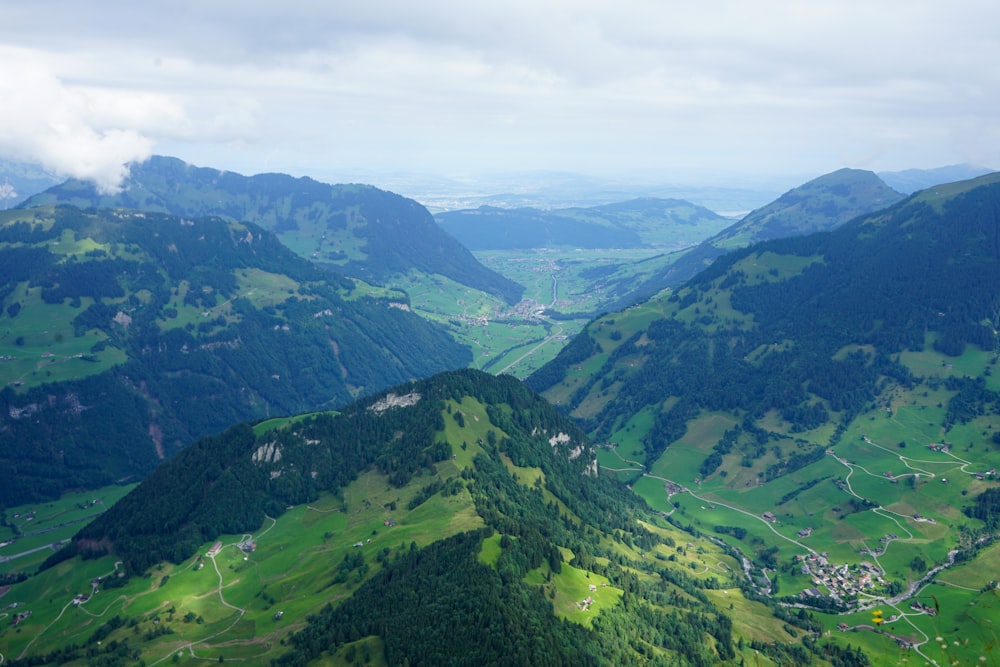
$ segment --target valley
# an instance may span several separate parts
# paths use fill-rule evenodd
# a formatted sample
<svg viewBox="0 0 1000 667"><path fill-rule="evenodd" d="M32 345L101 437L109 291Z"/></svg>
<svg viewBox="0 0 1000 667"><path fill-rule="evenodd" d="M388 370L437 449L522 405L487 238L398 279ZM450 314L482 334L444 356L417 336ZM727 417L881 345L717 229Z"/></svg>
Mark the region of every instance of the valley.
<svg viewBox="0 0 1000 667"><path fill-rule="evenodd" d="M912 651L933 664L948 658L969 665L998 637L994 622L965 610L991 607L998 581L988 577L959 589L954 575L994 553L995 526L979 508L996 488L1000 451L995 443L998 383L992 371L998 358L993 321L968 325L969 336L983 325L983 342L948 344L958 320L946 306L958 290L930 289L932 323L901 345L895 317L881 319L869 333L850 324L863 300L842 301L848 282L872 290L895 281L894 277L842 278L856 269L835 267L830 248L815 254L807 243L781 242L737 253L674 293L660 295L639 306L598 318L545 370L527 381L584 425L601 445L598 462L654 507L705 534L715 534L749 557L748 576L759 592L790 606L819 609L829 631L867 631L871 636L859 640L870 655L878 655L879 634L888 633L901 651ZM843 227L829 238L863 244L855 234L876 235L877 225L926 224L919 196L913 205ZM901 270L910 261L855 264L860 273ZM819 289L798 292L799 285L811 281ZM869 615L877 610L885 620L873 624ZM923 300L908 292L910 309ZM935 251L915 244L918 254Z"/></svg>
<svg viewBox="0 0 1000 667"><path fill-rule="evenodd" d="M387 285L407 293L413 311L446 327L459 342L473 350L472 367L496 373L508 373L521 378L526 377L552 359L569 339L616 297L613 293L615 283L637 279L646 271L651 257L660 257L651 250L609 248L598 250L541 248L521 251L479 251L474 254L484 265L524 286L525 292L520 302L511 306L493 297L440 277L432 279L412 274Z"/></svg>
<svg viewBox="0 0 1000 667"><path fill-rule="evenodd" d="M282 665L441 664L516 655L520 664L807 664L990 663L1000 635L995 623L1000 415L995 258L983 239L996 238L996 176L943 186L904 198L869 173L843 170L803 185L737 223L716 218L675 238L636 210L662 211L662 200L647 200L557 214L520 210L512 220L570 229L615 229L637 243L625 248L574 246L478 248L435 273L432 241L410 263L404 248L409 214L427 235L429 214L413 202L363 186L331 187L304 179L240 177L159 160L141 174L148 185L182 173L186 200L177 205L162 186L145 190L147 213L48 206L59 198L119 205L140 189L105 202L76 183L38 196L41 207L4 214L0 352L4 494L33 501L4 506L0 528L0 662L6 664L197 664L206 660ZM207 216L206 192L269 226ZM141 478L142 485L106 486L50 502L46 478L70 489ZM266 184L283 214L227 187ZM95 478L102 448L118 445L118 464ZM145 446L141 469L121 442ZM670 215L694 215L674 200ZM222 386L240 386L238 406ZM454 634L476 638L456 647Z"/></svg>

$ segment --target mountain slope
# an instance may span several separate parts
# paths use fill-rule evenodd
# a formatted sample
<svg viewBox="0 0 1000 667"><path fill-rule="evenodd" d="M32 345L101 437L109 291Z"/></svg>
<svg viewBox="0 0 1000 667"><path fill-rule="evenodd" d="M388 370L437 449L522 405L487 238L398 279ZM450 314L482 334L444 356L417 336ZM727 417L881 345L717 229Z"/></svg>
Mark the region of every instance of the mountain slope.
<svg viewBox="0 0 1000 667"><path fill-rule="evenodd" d="M449 211L435 215L438 224L472 250L521 249L560 246L592 248L622 248L644 246L663 248L678 248L690 245L716 232L727 224L726 219L705 208L681 200L645 198L618 203L584 208L579 207L550 210L531 208L506 209L484 206L474 210Z"/></svg>
<svg viewBox="0 0 1000 667"><path fill-rule="evenodd" d="M1000 383L995 376L1000 322L1000 174L936 187L828 232L764 242L726 255L675 292L596 320L553 361L527 381L609 447L599 455L602 466L615 470L651 503L664 500L663 487L648 476L668 480L668 496L699 530L714 531L749 556L766 574L754 577L760 591L795 603L855 614L877 604L897 610L927 602L920 596L928 580L955 581L987 566L993 556L987 548L996 538L994 504L1000 458ZM992 587L977 578L967 594L948 603L949 619L991 603ZM930 617L896 627L897 637L913 644L935 627ZM963 633L974 632L968 615L954 624ZM856 574L835 579L830 569ZM959 662L976 659L970 649ZM950 572L964 562L969 570Z"/></svg>
<svg viewBox="0 0 1000 667"><path fill-rule="evenodd" d="M0 218L0 380L0 504L50 496L71 487L89 488L149 470L192 439L248 419L342 405L352 398L404 380L467 364L470 354L439 329L408 311L405 296L321 271L280 244L275 236L250 223L236 223L217 218L188 219L162 214L57 207L9 211Z"/></svg>
<svg viewBox="0 0 1000 667"><path fill-rule="evenodd" d="M190 446L75 537L73 548L50 560L47 568L9 592L34 610L15 627L0 627L0 652L42 661L112 659L124 641L130 661L162 662L178 651L204 659L290 665L368 661L384 664L687 665L737 664L762 654L775 661L824 664L845 652L834 639L799 641L799 629L810 627L808 616L772 611L741 594L739 561L708 537L688 532L638 502L622 487L594 474L594 448L572 423L512 378L463 370L404 385L349 406L344 411L238 427ZM91 610L112 596L116 615L95 623ZM82 583L96 588L72 609L65 603ZM734 604L755 619L735 619Z"/></svg>
<svg viewBox="0 0 1000 667"><path fill-rule="evenodd" d="M993 176L919 193L884 211L858 219L833 232L771 241L734 252L718 261L675 294L652 301L648 307L668 313L628 341L618 337L611 352L595 342L595 334L603 328L620 324L623 314L608 315L609 324L597 321L555 361L528 382L537 390L550 390L571 376L570 366L597 355L609 364L601 373L621 367L622 360L634 354L649 363L666 364L659 374L640 369L620 373L619 399L628 394L642 402L630 405L629 411L663 398L656 393L643 393L643 383L687 382L696 378L668 370L685 355L653 353L662 346L677 345L692 352L718 338L731 341L721 349L716 344L707 358L705 349L691 357L692 371L700 364L732 364L726 369L772 385L771 389L747 393L762 404L750 413L797 405L808 398L801 388L818 385L812 364L842 365L832 358L847 345L871 346L869 354L891 366L890 355L924 347L925 334L934 333L934 347L946 354L959 355L967 343L994 350L1000 252L1000 220L995 212L1000 196L1000 176ZM722 398L726 381L717 372L697 380L698 392L689 395L677 384L676 391L688 400L718 407L739 401ZM606 433L620 412L606 401L592 424ZM582 406L589 391L578 390L567 407L574 411ZM762 364L778 362L764 378L758 373ZM782 384L780 402L771 394ZM707 399L709 387L720 394ZM588 378L588 388L601 377Z"/></svg>
<svg viewBox="0 0 1000 667"><path fill-rule="evenodd" d="M773 202L748 214L744 218L694 247L636 289L613 307L620 308L647 298L665 288L681 285L726 252L765 240L795 236L832 229L860 215L884 208L900 200L904 197L890 188L871 172L852 169L842 169L817 178L787 192Z"/></svg>
<svg viewBox="0 0 1000 667"><path fill-rule="evenodd" d="M239 174L192 166L174 158L155 156L144 162L131 165L130 176L119 195L102 195L88 182L69 180L27 200L25 207L63 203L82 207L116 207L168 213L185 217L222 216L232 220L253 222L274 232L288 247L319 264L370 282L384 282L387 278L413 270L440 275L514 303L524 289L480 264L463 246L437 226L429 212L417 202L365 185L329 185L307 178L296 178L281 174L263 174L247 177Z"/></svg>

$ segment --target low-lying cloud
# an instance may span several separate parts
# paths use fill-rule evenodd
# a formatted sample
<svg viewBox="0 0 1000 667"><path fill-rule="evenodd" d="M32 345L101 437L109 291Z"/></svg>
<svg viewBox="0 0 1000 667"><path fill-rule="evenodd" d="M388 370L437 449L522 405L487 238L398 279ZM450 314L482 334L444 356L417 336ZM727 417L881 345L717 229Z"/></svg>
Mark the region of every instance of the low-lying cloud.
<svg viewBox="0 0 1000 667"><path fill-rule="evenodd" d="M6 100L0 107L0 153L10 158L36 163L59 175L93 181L102 192L116 192L128 174L127 163L143 161L151 155L154 142L135 128L121 122L130 109L149 105L130 93L73 86L59 79L38 58L32 59L24 52L8 51L2 55L4 63L0 81Z"/></svg>

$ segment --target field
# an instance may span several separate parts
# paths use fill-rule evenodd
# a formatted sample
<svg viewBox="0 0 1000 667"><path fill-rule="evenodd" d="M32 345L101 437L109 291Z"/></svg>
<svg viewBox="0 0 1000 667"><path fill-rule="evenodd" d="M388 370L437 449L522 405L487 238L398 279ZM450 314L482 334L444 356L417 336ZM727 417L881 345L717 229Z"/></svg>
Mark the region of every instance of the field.
<svg viewBox="0 0 1000 667"><path fill-rule="evenodd" d="M113 504L136 485L111 486L93 491L66 494L58 500L9 508L2 511L3 521L0 528L0 574L26 573L34 571L53 551L53 545L66 541L84 525Z"/></svg>
<svg viewBox="0 0 1000 667"><path fill-rule="evenodd" d="M409 274L391 283L388 288L408 293L411 308L420 315L445 326L458 341L472 350L474 359L471 366L494 373L507 373L523 378L532 373L554 357L571 338L606 304L616 297L604 286L608 277L586 278L586 272L596 267L610 267L616 280L629 281L660 266L655 262L638 260L649 259L652 250L560 250L538 249L527 251L481 251L474 254L484 265L525 286L526 290L520 303L511 307L495 297L469 288L439 275ZM556 311L562 315L557 319L546 311Z"/></svg>
<svg viewBox="0 0 1000 667"><path fill-rule="evenodd" d="M7 621L0 623L0 654L17 657L37 644L50 651L67 642L85 643L102 623L119 614L129 619L129 635L143 637L143 657L150 665L181 650L185 658L261 660L277 651L279 640L293 628L284 619L298 619L353 590L379 562L377 555L428 543L481 525L466 491L447 498L436 495L411 511L404 508L421 484L395 490L377 473L366 473L343 491L342 498L322 497L317 502L292 508L277 519L269 519L253 534L220 536L217 543L206 543L192 559L178 565L163 564L144 578L133 578L124 587L114 588L116 563L110 558L81 562L77 558L14 587L4 597L4 606L17 603L4 617L26 610L32 614L14 627ZM72 517L73 498L67 498L36 514L37 522ZM364 570L352 569L344 582L336 581L337 564L356 551L363 556ZM103 583L92 589L91 580L105 576ZM86 602L72 602L77 595L90 595ZM455 467L449 460L442 467Z"/></svg>
<svg viewBox="0 0 1000 667"><path fill-rule="evenodd" d="M105 340L106 336L93 330L77 337L74 330L73 319L93 302L89 299L81 299L78 306L44 303L41 298L41 288L21 285L7 298L6 302L22 304L21 311L13 317L7 312L0 313L0 386L31 387L45 383L76 379L99 373L125 360L125 354L111 345L95 352L94 346Z"/></svg>
<svg viewBox="0 0 1000 667"><path fill-rule="evenodd" d="M808 603L810 589L860 608L857 612L822 617L830 633L839 633L839 623L846 622L850 636L838 639L860 644L883 664L895 664L902 654L893 637L860 627L870 623L869 607L881 603L898 617L895 628L900 640L912 643L913 659L978 663L981 650L995 662L996 630L989 619L998 593L989 584L1000 580L991 564L995 549L974 556L973 565L949 567L952 552L979 525L962 512L981 491L996 486L1000 449L992 440L1000 425L989 408L943 429L949 403L956 393L943 382L950 378L985 377L987 389L997 389L993 355L970 347L961 357L946 357L931 350L901 353L898 359L924 380L908 388L896 386L838 429L835 418L811 431L796 431L775 411L756 416L756 425L778 435L759 448L745 434L707 476L701 468L728 429L741 425L742 414L701 413L657 460L645 461L645 439L657 410L670 410L675 397L619 420L598 454L599 465L673 520L732 544L753 561L753 577L760 590L795 603ZM653 299L642 307L606 316L588 328L602 349L568 372L566 380L545 393L554 404L567 401L582 388L589 389L572 414L584 419L596 416L618 390L613 370L601 369L619 345L609 332L619 331L619 341L644 328L644 311L672 309L667 299ZM643 363L640 338L636 355L614 359L621 372ZM727 300L718 294L710 306L716 320L731 316ZM943 609L935 616L910 608L911 601L933 606L935 598ZM786 472L772 473L796 457L810 454L812 458ZM771 273L755 273L751 257L744 268L752 278L769 281ZM967 569L988 572L966 584L961 579ZM780 267L779 274L800 272L809 262ZM609 380L602 383L586 384L598 371ZM847 568L840 583L831 568ZM935 577L927 571L944 567Z"/></svg>
<svg viewBox="0 0 1000 667"><path fill-rule="evenodd" d="M685 435L671 444L659 459L645 464L641 439L652 423L650 415L639 412L613 434L611 445L599 453L600 466L625 481L654 508L704 533L718 535L755 560L755 577L766 575L772 594L802 600L801 591L814 588L860 605L859 611L845 614L816 614L831 634L841 633L839 624L847 624L846 642L861 645L877 664L895 664L903 658L948 664L996 663L999 631L993 613L999 598L996 545L976 555L971 563L950 567L951 552L976 525L961 512L974 496L996 484L994 471L1000 464L1000 450L988 437L996 430L995 415L983 414L944 432L941 425L951 393L933 382L957 374L980 374L992 363L990 356L976 352L944 363L936 353L904 353L907 364L932 378L908 391L896 390L887 409L882 403L857 416L830 446L832 430L827 427L770 442L764 455L744 467L738 450L726 455L720 468L703 480L699 468L725 431L739 422L724 414L704 414L689 423ZM822 457L799 470L770 479L763 476L769 465L820 446ZM837 567L852 568L845 584L817 584L825 567L811 566L808 574L802 571L804 560L819 554ZM892 620L876 631L869 610L879 603ZM885 578L866 586L850 584L852 577L864 583L866 562ZM777 433L788 426L771 414L759 420ZM936 576L925 576L935 565L944 567ZM908 642L913 648L900 649L898 641ZM626 325L619 313L617 327Z"/></svg>

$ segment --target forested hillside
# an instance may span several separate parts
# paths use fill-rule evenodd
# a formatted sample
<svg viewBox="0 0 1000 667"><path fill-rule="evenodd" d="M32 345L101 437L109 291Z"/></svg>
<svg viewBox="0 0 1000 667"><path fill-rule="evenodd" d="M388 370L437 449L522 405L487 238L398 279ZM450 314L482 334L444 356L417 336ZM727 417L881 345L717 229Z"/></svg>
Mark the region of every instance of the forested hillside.
<svg viewBox="0 0 1000 667"><path fill-rule="evenodd" d="M593 446L571 422L513 378L462 370L403 385L351 405L342 411L237 427L187 448L84 530L34 577L13 587L10 593L35 611L18 622L25 633L0 628L0 649L15 665L98 660L107 665L162 661L176 652L211 660L249 659L257 664L302 665L329 662L398 664L663 665L740 664L757 655L784 664L866 664L865 658L840 642L801 635L812 623L808 614L773 612L743 587L739 561L713 541L646 507L622 486L596 473ZM111 568L92 585L102 588L59 613L73 587L56 582ZM110 596L115 615L93 628L91 609ZM734 604L757 617L748 623L735 616Z"/></svg>
<svg viewBox="0 0 1000 667"><path fill-rule="evenodd" d="M439 274L464 285L502 298L509 303L517 303L523 288L480 264L465 247L438 227L428 210L413 200L366 185L329 185L306 177L298 178L282 174L263 174L248 176L190 165L175 158L155 156L144 162L131 165L130 176L119 194L101 195L91 183L72 179L29 199L24 206L70 204L81 207L114 207L167 213L187 217L220 216L231 220L252 222L274 232L286 246L318 264L370 282L382 283L393 276L414 270L428 274Z"/></svg>
<svg viewBox="0 0 1000 667"><path fill-rule="evenodd" d="M586 426L604 437L639 409L676 396L674 407L659 414L649 436L650 452L658 452L681 433L686 420L701 410L740 409L757 418L774 409L793 414L810 406L851 416L870 402L886 377L906 385L910 374L898 361L901 351L923 349L929 333L933 350L958 357L969 343L991 353L996 349L1000 290L1000 218L996 215L1000 181L995 175L946 189L922 192L885 211L856 220L835 231L766 242L727 255L673 294L658 298L666 315L624 338L616 336L611 349L595 342L603 329L616 327L621 315L610 315L591 324L555 361L528 380L531 387L549 392L572 376L571 367L594 357L606 360L563 404L568 411L578 410L597 386L615 385L614 397L587 415Z"/></svg>
<svg viewBox="0 0 1000 667"><path fill-rule="evenodd" d="M467 364L470 354L439 329L408 311L405 294L379 289L317 268L282 246L274 235L250 223L234 223L218 218L191 219L162 214L102 210L83 211L69 206L7 211L0 220L0 379L0 505L48 497L71 487L89 488L144 473L194 439L248 419L340 406L361 395L398 382Z"/></svg>
<svg viewBox="0 0 1000 667"><path fill-rule="evenodd" d="M679 286L709 266L714 260L727 252L766 240L806 235L813 232L830 230L858 216L887 207L899 201L904 196L892 190L872 172L853 169L842 169L814 179L785 193L775 201L748 214L738 222L724 229L683 254L678 259L634 289L628 296L618 301L612 308L618 309L650 297L665 288Z"/></svg>
<svg viewBox="0 0 1000 667"><path fill-rule="evenodd" d="M678 290L594 321L552 361L528 379L528 384L577 420L603 447L599 462L655 506L679 512L701 530L712 531L750 557L758 591L785 601L825 610L824 624L853 626L875 604L898 622L885 628L900 645L920 647L944 625L966 634L991 607L996 594L988 564L996 555L995 501L1000 465L1000 386L994 371L1000 352L1000 176L994 175L922 191L887 209L854 220L833 231L764 242L726 255ZM947 584L967 580L966 592L938 605L927 582ZM960 651L961 660L974 659L981 642ZM945 659L934 646L921 659ZM943 620L923 611L936 603Z"/></svg>

